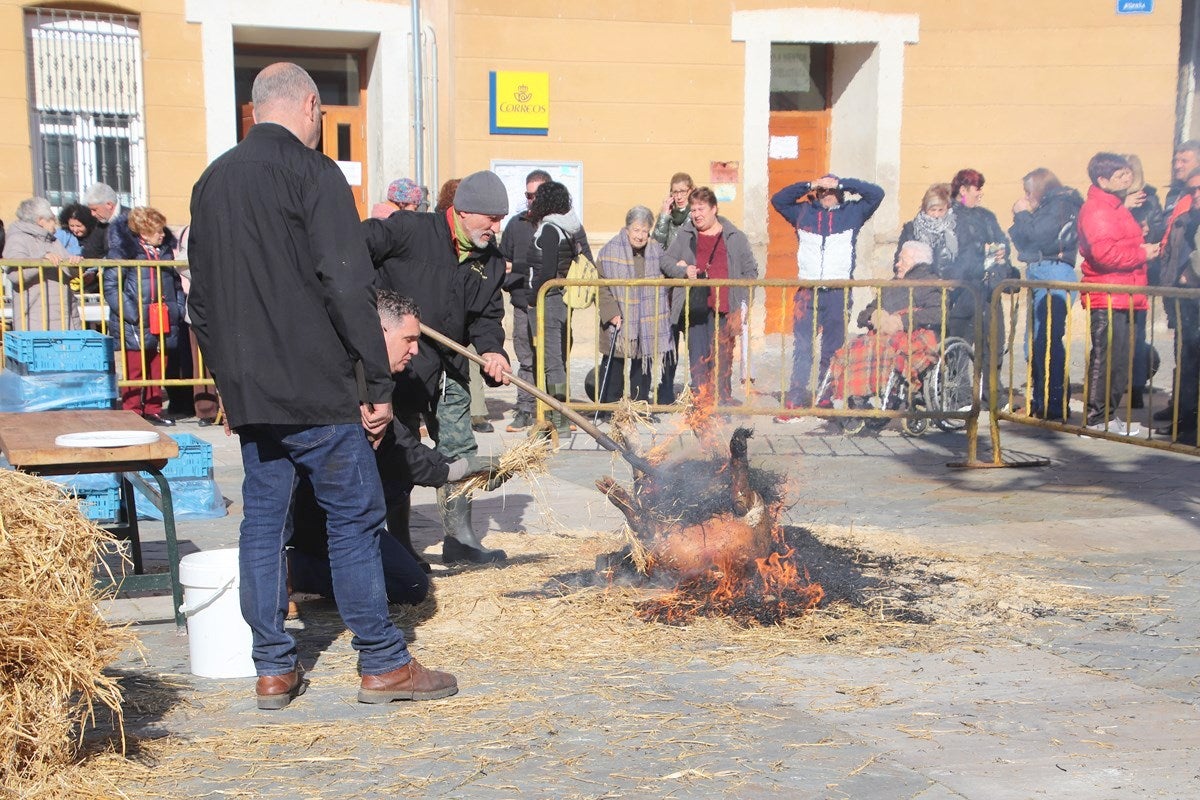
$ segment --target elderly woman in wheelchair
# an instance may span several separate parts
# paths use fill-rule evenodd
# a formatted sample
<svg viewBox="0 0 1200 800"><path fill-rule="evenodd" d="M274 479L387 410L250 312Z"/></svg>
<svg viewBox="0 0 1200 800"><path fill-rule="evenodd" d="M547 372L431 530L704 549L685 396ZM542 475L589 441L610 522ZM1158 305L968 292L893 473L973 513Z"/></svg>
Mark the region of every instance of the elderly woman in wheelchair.
<svg viewBox="0 0 1200 800"><path fill-rule="evenodd" d="M944 289L934 286L904 286L906 282L938 279L929 245L912 240L900 247L895 266L895 284L878 290L873 301L859 313L857 322L868 332L848 342L834 355L818 396L821 404L842 400L845 408L858 409L925 411L957 410L960 404L970 405L970 386L973 364L970 344L951 337L939 342L948 298ZM881 430L890 420L886 417L843 417L838 419L846 433ZM921 415L903 419L905 433L920 434L927 428L929 419ZM949 430L958 426L962 420L938 420L939 426Z"/></svg>

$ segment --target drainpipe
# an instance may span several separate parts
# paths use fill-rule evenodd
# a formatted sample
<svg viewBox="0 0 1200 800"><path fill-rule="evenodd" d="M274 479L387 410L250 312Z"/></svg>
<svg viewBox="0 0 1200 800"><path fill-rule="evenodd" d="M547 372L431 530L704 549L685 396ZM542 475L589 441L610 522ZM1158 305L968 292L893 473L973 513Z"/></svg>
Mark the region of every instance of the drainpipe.
<svg viewBox="0 0 1200 800"><path fill-rule="evenodd" d="M424 185L424 143L425 137L423 107L424 101L422 67L420 9L418 0L410 0L412 13L411 32L412 73L414 149L414 173L413 180L419 185ZM431 195L436 196L437 187L431 187Z"/></svg>
<svg viewBox="0 0 1200 800"><path fill-rule="evenodd" d="M439 157L439 94L438 90L439 74L439 68L437 42L435 32L431 26L426 26L424 32L429 54L429 96L433 98L430 107L430 142L429 146L430 160L429 168L430 178L430 192L435 196L440 188Z"/></svg>

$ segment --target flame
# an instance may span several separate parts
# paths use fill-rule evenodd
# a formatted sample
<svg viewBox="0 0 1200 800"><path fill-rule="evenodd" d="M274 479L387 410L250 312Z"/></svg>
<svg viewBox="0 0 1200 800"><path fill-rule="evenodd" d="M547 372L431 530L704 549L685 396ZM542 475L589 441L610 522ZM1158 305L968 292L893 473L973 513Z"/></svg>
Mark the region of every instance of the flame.
<svg viewBox="0 0 1200 800"><path fill-rule="evenodd" d="M698 617L728 617L741 624L779 624L787 618L799 616L817 607L824 597L824 591L818 583L812 582L807 569L798 563L794 549L788 548L784 553L776 550L764 557L754 559L754 567L750 570L725 560L715 565L706 573L683 580L668 594L641 604L636 612L641 619L683 626Z"/></svg>

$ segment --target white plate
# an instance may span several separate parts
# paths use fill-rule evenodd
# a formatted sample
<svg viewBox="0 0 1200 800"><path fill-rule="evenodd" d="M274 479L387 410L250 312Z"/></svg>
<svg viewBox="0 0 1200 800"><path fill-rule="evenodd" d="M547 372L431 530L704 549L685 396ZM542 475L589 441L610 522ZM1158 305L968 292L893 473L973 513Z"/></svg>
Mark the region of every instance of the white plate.
<svg viewBox="0 0 1200 800"><path fill-rule="evenodd" d="M115 430L113 431L103 431L72 433L58 436L55 440L56 446L71 447L88 447L107 448L132 446L150 444L159 440L159 434L152 431L126 430Z"/></svg>

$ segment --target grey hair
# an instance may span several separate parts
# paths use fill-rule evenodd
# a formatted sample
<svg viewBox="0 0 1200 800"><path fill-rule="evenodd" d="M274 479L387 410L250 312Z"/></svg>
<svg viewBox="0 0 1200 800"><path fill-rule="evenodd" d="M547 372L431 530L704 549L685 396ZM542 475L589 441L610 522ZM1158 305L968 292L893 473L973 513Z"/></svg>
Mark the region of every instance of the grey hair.
<svg viewBox="0 0 1200 800"><path fill-rule="evenodd" d="M56 219L49 201L41 197L31 197L20 202L17 208L16 215L18 220L35 224L44 219Z"/></svg>
<svg viewBox="0 0 1200 800"><path fill-rule="evenodd" d="M413 299L389 289L378 289L376 299L377 309L383 328L388 329L400 323L405 316L413 316L419 321L421 317L420 310Z"/></svg>
<svg viewBox="0 0 1200 800"><path fill-rule="evenodd" d="M933 260L933 251L931 246L925 242L915 240L911 240L904 243L901 247L901 252L907 250L912 251L917 264L932 264Z"/></svg>
<svg viewBox="0 0 1200 800"><path fill-rule="evenodd" d="M114 189L108 185L103 183L94 183L87 188L83 197L83 204L88 206L101 204L110 202L115 204L120 202L118 196Z"/></svg>
<svg viewBox="0 0 1200 800"><path fill-rule="evenodd" d="M627 213L625 220L625 228L637 222L641 222L653 228L654 222L654 214L650 209L642 205L638 205L630 209Z"/></svg>
<svg viewBox="0 0 1200 800"><path fill-rule="evenodd" d="M256 108L265 108L279 101L289 101L298 106L310 94L319 94L319 90L310 75L302 68L290 62L278 62L267 67L260 71L253 82L252 91L252 102Z"/></svg>
<svg viewBox="0 0 1200 800"><path fill-rule="evenodd" d="M1174 149L1174 153L1178 153L1187 151L1192 153L1198 157L1200 157L1200 141L1193 139L1180 142Z"/></svg>

